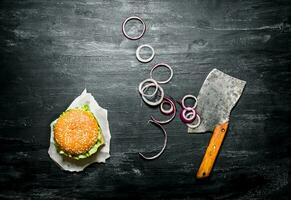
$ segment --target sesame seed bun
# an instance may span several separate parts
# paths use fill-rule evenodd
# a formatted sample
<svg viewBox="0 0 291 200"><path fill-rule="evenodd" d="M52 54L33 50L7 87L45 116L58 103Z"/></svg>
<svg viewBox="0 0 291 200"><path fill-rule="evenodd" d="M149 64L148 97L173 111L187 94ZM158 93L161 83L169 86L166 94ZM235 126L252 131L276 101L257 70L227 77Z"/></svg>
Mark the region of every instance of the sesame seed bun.
<svg viewBox="0 0 291 200"><path fill-rule="evenodd" d="M99 134L101 134L101 130L97 120L91 112L76 108L77 109L72 109L68 110L61 115L54 126L54 138L55 142L60 150L70 155L77 155L85 153L89 151L96 143L98 139Z"/></svg>

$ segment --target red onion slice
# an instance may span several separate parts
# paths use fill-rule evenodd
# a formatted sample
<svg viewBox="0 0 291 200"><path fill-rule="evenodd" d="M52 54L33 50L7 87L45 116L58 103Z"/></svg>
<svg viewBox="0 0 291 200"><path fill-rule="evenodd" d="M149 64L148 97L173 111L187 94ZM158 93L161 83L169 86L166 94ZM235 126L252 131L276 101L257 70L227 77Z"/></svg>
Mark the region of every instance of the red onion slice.
<svg viewBox="0 0 291 200"><path fill-rule="evenodd" d="M147 97L151 97L155 96L155 95L158 91L158 83L153 79L146 79L139 84L139 89L138 87L139 93L143 96ZM151 94L145 94L144 91L146 88L152 87L153 86L155 87L155 91ZM145 85L146 83L150 83L146 85Z"/></svg>
<svg viewBox="0 0 291 200"><path fill-rule="evenodd" d="M130 39L131 40L137 40L141 38L144 34L146 30L146 25L143 20L139 17L135 16L130 16L132 17L129 17L126 19L125 20L122 24L122 32L126 38ZM128 21L130 21L131 20L137 20L141 22L143 26L143 29L141 34L137 36L133 37L134 36L129 36L125 30L125 27Z"/></svg>
<svg viewBox="0 0 291 200"><path fill-rule="evenodd" d="M169 102L170 102L173 107L173 111L172 115L169 119L165 120L161 121L163 120L159 120L155 119L152 115L151 118L152 120L158 123L163 125L168 123L170 122L175 118L176 114L176 106L174 102L174 101L167 97L163 97L165 98L163 99Z"/></svg>
<svg viewBox="0 0 291 200"><path fill-rule="evenodd" d="M168 64L162 63L160 63L156 65L151 69L150 74L150 76L153 80L153 71L157 68L161 67L165 67L165 68L169 69L170 73L170 75L168 79L166 80L161 81L157 81L157 83L161 84L165 84L167 83L172 79L173 75L173 69Z"/></svg>
<svg viewBox="0 0 291 200"><path fill-rule="evenodd" d="M144 45L139 46L136 51L136 56L137 60L143 63L147 63L151 61L154 57L155 56L155 52L152 46L148 44L144 44ZM150 57L146 59L145 59L140 56L140 52L142 48L148 48L150 49L152 53Z"/></svg>
<svg viewBox="0 0 291 200"><path fill-rule="evenodd" d="M198 127L201 123L201 119L199 115L197 113L196 116L197 122L195 124L191 123L190 123L185 124L190 128L194 129ZM194 121L195 123L195 120Z"/></svg>
<svg viewBox="0 0 291 200"><path fill-rule="evenodd" d="M153 160L159 157L164 151L166 147L167 143L167 134L165 130L162 125L153 120L150 120L148 121L156 125L157 126L163 131L164 135L164 143L163 147L159 153L154 156L150 157L145 156L141 153L139 151L139 154L143 159L148 160Z"/></svg>
<svg viewBox="0 0 291 200"><path fill-rule="evenodd" d="M195 120L196 116L196 111L194 109L190 107L186 107L186 108L181 110L180 114L180 118L182 122L187 123L191 123Z"/></svg>
<svg viewBox="0 0 291 200"><path fill-rule="evenodd" d="M186 95L182 98L181 103L183 108L185 109L190 106L185 106L185 100L189 98L191 98L195 100L195 102L192 108L195 109L197 105L197 98L193 95L187 94L189 95Z"/></svg>
<svg viewBox="0 0 291 200"><path fill-rule="evenodd" d="M151 101L147 99L144 95L141 95L144 102L151 106L156 106L158 105L163 101L164 97L164 92L163 88L159 85L157 85L158 91L160 91L160 95L156 95L160 98L156 101ZM154 83L151 83L143 87L142 88L143 91L150 87L154 85Z"/></svg>
<svg viewBox="0 0 291 200"><path fill-rule="evenodd" d="M165 114L166 115L171 115L174 111L174 102L173 102L166 97L164 97L164 99L160 105L160 109L161 113ZM165 104L171 105L169 106L171 107L167 110L162 106Z"/></svg>

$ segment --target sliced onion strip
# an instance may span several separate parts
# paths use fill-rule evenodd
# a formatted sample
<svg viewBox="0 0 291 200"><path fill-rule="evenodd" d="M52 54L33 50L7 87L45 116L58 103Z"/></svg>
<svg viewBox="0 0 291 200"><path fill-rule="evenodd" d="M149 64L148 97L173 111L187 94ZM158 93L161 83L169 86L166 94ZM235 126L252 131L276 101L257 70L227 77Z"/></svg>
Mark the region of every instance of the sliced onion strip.
<svg viewBox="0 0 291 200"><path fill-rule="evenodd" d="M150 157L145 156L141 153L139 151L139 154L143 159L148 160L153 160L159 157L164 151L166 147L167 143L167 134L165 130L162 125L153 120L150 120L148 121L154 124L160 128L163 132L164 136L164 143L163 147L159 153L154 156Z"/></svg>

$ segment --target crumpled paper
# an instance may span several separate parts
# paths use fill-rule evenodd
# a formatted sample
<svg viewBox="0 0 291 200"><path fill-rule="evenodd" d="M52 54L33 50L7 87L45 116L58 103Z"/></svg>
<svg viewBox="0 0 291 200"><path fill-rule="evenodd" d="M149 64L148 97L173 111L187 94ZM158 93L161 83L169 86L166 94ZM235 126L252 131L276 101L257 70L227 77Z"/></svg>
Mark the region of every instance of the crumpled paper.
<svg viewBox="0 0 291 200"><path fill-rule="evenodd" d="M98 121L103 133L105 143L98 151L98 152L85 159L75 160L71 158L61 155L58 153L54 143L54 139L53 126L57 120L55 120L50 124L51 130L50 144L49 148L48 153L52 160L56 162L63 170L73 172L78 172L83 170L89 165L96 162L99 163L105 163L105 160L110 157L109 151L110 153L110 141L111 137L108 120L107 115L107 110L99 106L99 105L91 94L92 93L87 93L87 91L85 88L81 95L76 98L67 109L69 109L83 106L85 104L89 105L90 110L94 115Z"/></svg>

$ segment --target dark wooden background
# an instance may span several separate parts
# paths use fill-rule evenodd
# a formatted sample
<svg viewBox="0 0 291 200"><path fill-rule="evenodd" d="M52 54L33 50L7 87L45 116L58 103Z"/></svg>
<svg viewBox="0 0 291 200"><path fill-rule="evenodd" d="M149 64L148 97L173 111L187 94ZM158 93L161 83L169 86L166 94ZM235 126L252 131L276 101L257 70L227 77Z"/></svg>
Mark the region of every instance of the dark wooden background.
<svg viewBox="0 0 291 200"><path fill-rule="evenodd" d="M71 1L27 0L20 1L2 0L0 4L0 95L0 199L96 199L100 198L141 199L290 199L290 154L291 146L290 129L291 37L291 1L221 1L217 0L197 1L140 1L128 0L110 1L80 0ZM140 159L137 152L147 152L151 155L159 151L163 141L162 133L155 127L147 124L150 114L159 115L159 111L146 106L141 100L137 91L138 83L148 77L151 66L160 62L166 62L174 68L174 76L171 82L164 86L166 93L178 99L189 93L197 95L205 77L213 68L217 68L231 75L247 81L247 86L241 99L231 116L230 127L211 178L204 181L196 181L195 176L211 134L188 135L184 126L178 118L165 127L168 132L168 147L159 159L149 162ZM93 164L80 173L70 173L62 171L47 155L50 133L49 123L59 115L85 87L93 94L100 105L108 110L112 137L111 144L111 158L104 164ZM129 41L121 34L121 22L130 15L138 15L144 19L149 28L143 38L137 41ZM156 58L150 64L140 64L135 57L135 51L138 45L150 43L156 50ZM133 34L139 29L135 25L128 30Z"/></svg>

